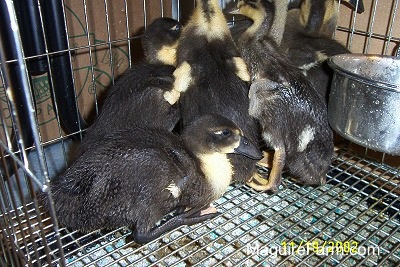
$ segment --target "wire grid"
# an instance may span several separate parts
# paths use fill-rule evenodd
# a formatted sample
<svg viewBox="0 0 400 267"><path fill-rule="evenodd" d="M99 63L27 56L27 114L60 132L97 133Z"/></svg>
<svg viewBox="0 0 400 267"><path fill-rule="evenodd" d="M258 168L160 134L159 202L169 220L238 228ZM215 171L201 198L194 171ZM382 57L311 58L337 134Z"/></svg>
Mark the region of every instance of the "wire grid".
<svg viewBox="0 0 400 267"><path fill-rule="evenodd" d="M124 227L114 231L103 231L87 234L61 229L60 233L67 266L242 266L324 266L389 266L397 266L400 261L400 216L397 184L400 180L400 170L361 157L348 150L337 151L328 176L328 182L325 186L315 187L300 186L285 178L286 183L276 194L258 193L243 185L233 185L216 203L216 207L222 214L218 217L205 223L181 227L148 244L140 246L130 239L130 230ZM48 265L39 231L45 231L50 250L55 242L55 234L50 223L44 227L32 222L34 243L31 236L25 236L26 244L21 237L15 242L20 244L20 254L30 258L34 267L38 261L44 266L51 266L57 263L58 252L57 248L51 251L52 263ZM8 226L16 229L27 221L22 215L18 219L13 211L2 216L12 217L13 223ZM331 245L331 242L350 242L355 251L333 251L328 249L339 248L345 249L344 245ZM37 218L36 211L32 207L29 211L30 220ZM322 247L325 242L325 255L316 246ZM41 214L43 222L47 224L50 220ZM19 236L22 232L18 230L15 234Z"/></svg>
<svg viewBox="0 0 400 267"><path fill-rule="evenodd" d="M290 181L275 194L260 194L242 185L232 186L224 196L217 201L217 207L223 214L212 221L190 227L182 227L147 245L139 246L130 239L130 230L125 228L108 232L104 231L86 234L60 229L59 234L54 229L53 220L42 213L36 203L24 203L20 206L13 204L11 209L1 209L0 228L0 265L7 266L3 259L16 265L43 266L65 265L72 266L211 266L215 265L228 266L275 266L279 264L287 266L300 264L304 266L329 265L356 266L396 266L400 260L399 211L399 170L355 154L346 150L341 150L333 162L328 184L317 188L300 186ZM316 253L304 253L298 248L318 244L323 245L325 241L354 241L359 246L375 248L379 247L380 255L346 255L342 253L323 255ZM87 3L83 0L88 45L70 48L71 53L87 49L90 59L93 83L95 78L93 72L92 51L103 46L108 46L111 64L113 60L111 51L114 46L135 39L130 37L127 18L127 38L119 39L112 39L109 24L107 1L103 1L107 23L107 39L103 42L90 43ZM370 31L363 31L356 28L355 23L349 28L339 28L352 36L361 34L368 37L368 41L374 38L383 39L388 43L400 41L398 37L391 35L395 23L390 24L387 34L372 32L373 12ZM268 249L287 246L292 241L290 248L295 248L296 252L290 251L283 255L266 255ZM393 22L397 12L398 0L394 0L391 16ZM143 1L144 26L148 23L146 19L146 1ZM51 65L50 56L64 51L58 51L39 56L45 56ZM29 180L35 175L29 173L29 169L25 169L23 174L30 174L25 179ZM62 243L62 253L57 244L58 235ZM124 0L126 17L129 2ZM5 181L1 179L0 187L3 191ZM374 7L378 6L378 0L374 0ZM179 13L180 5L178 0L176 5ZM136 51L129 50L130 56ZM20 192L23 185L18 185ZM353 22L357 19L354 13ZM258 247L258 253L253 252ZM6 151L12 156L11 151Z"/></svg>
<svg viewBox="0 0 400 267"><path fill-rule="evenodd" d="M337 31L348 33L347 44L348 48L353 51L354 46L353 41L355 37L365 37L364 43L362 44L363 48L356 48L358 53L370 53L371 44L374 39L383 41L383 47L381 50L383 55L394 55L389 48L390 44L400 47L399 23L399 16L398 12L399 6L399 0L386 1L378 0L363 0L365 8L370 14L358 14L355 12L351 12L351 20L348 27L340 26L337 27ZM390 5L390 7L384 15L380 17L377 16L377 12L381 5ZM368 16L367 25L365 28L357 24L359 16ZM379 20L387 21L387 25L386 32L383 32L377 25ZM358 6L358 0L356 4ZM344 0L339 0L340 2Z"/></svg>

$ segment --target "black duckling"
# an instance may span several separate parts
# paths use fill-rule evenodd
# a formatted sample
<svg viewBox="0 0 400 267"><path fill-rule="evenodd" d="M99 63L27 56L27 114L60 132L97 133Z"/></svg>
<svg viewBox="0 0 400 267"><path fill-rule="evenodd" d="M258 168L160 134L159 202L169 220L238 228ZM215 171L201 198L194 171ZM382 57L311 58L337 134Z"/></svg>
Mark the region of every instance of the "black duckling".
<svg viewBox="0 0 400 267"><path fill-rule="evenodd" d="M108 91L105 100L95 121L87 130L86 134L79 148L80 152L84 151L93 145L97 140L102 138L110 132L128 126L141 125L145 125L165 128L169 130L173 130L180 117L178 105L170 105L163 97L164 92L172 88L174 80L173 73L175 69L177 41L181 32L181 24L176 20L169 18L158 18L148 26L141 40L144 51L146 62L142 62L134 65L126 71L117 79L115 83Z"/></svg>
<svg viewBox="0 0 400 267"><path fill-rule="evenodd" d="M240 0L238 4L239 12L253 20L253 24L239 39L238 46L243 58L249 66L252 79L249 95L250 101L249 114L261 122L263 139L275 150L273 164L267 184L261 185L252 182L248 184L257 190L271 190L275 191L281 182L281 175L284 167L303 184L324 184L333 152L333 140L332 131L329 126L327 116L327 108L325 102L297 67L293 65L270 36L269 31L273 14L275 8L274 4L267 0Z"/></svg>
<svg viewBox="0 0 400 267"><path fill-rule="evenodd" d="M55 209L60 224L68 228L84 231L92 231L105 228L112 229L124 226L132 226L135 241L139 243L149 242L167 231L184 224L193 224L217 216L216 208L210 208L210 204L225 192L232 179L233 171L226 154L235 153L241 156L257 157L261 152L243 136L240 129L231 121L219 115L209 115L201 117L185 128L180 138L164 128L140 127L130 127L109 133L94 146L85 151L63 174L51 182L50 186ZM157 228L156 223L169 213L176 210L179 214ZM48 208L48 199L42 195L40 198Z"/></svg>
<svg viewBox="0 0 400 267"><path fill-rule="evenodd" d="M164 95L172 105L179 99L183 128L197 116L212 113L220 114L230 119L240 127L251 142L258 143L259 135L259 129L257 123L248 113L249 102L247 97L249 88L248 82L250 78L246 65L242 59L233 41L225 18L217 0L197 0L197 5L188 23L184 27L179 41L177 53L177 68L174 74L175 78L174 89ZM256 159L243 158L236 155L228 155L234 168L234 181L243 182L250 178L255 171Z"/></svg>
<svg viewBox="0 0 400 267"><path fill-rule="evenodd" d="M338 17L338 0L304 0L300 1L300 5L298 9L293 8L288 11L285 9L279 9L275 12L282 13L288 13L286 25L284 29L283 39L281 45L281 49L286 52L294 65L298 66L313 84L319 93L323 96L326 101L328 100L331 80L333 73L329 67L326 60L330 57L338 54L351 53L348 49L337 41L332 38L335 30ZM341 3L348 2L353 8L357 8L357 12L362 12L364 8L362 0L348 0Z"/></svg>

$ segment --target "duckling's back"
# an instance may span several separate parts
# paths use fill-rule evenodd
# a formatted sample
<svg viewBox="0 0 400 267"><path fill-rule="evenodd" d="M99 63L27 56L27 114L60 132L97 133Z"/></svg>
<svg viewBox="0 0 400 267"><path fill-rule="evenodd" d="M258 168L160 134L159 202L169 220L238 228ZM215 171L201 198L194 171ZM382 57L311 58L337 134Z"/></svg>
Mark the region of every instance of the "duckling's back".
<svg viewBox="0 0 400 267"><path fill-rule="evenodd" d="M164 92L170 90L173 86L174 79L173 74L176 62L176 48L181 29L180 22L169 18L159 18L154 21L148 26L142 39L142 45L145 51L146 61L135 64L116 80L114 85L110 87L106 95L104 102L101 106L99 114L95 121L87 130L86 135L79 148L79 154L91 147L98 140L104 137L110 132L129 126L140 126L145 125L149 127L159 127L171 130L174 128L180 117L179 110L177 105L170 105L163 97Z"/></svg>
<svg viewBox="0 0 400 267"><path fill-rule="evenodd" d="M110 132L129 126L139 126L144 125L157 127L161 127L172 130L179 119L179 111L177 105L171 106L163 97L163 93L173 87L173 72L175 68L169 65L155 65L146 63L142 63L134 66L117 79L115 83L108 91L104 102L101 107L100 112L95 122L88 129L85 137L80 146L80 150L84 151L91 146L98 140L102 138Z"/></svg>
<svg viewBox="0 0 400 267"><path fill-rule="evenodd" d="M189 84L179 99L183 123L184 127L200 115L215 113L223 115L236 123L254 144L258 144L258 128L255 120L248 115L248 91L249 85L247 81L249 78L246 65L240 57L231 35L225 19L216 0L202 0L197 2L197 6L190 20L183 30L179 43L177 53L178 69L185 64L190 68L189 74L185 78L186 72L182 77L176 76L176 79L190 80ZM250 178L255 169L255 161L235 155L230 155L235 171L234 180L243 181Z"/></svg>

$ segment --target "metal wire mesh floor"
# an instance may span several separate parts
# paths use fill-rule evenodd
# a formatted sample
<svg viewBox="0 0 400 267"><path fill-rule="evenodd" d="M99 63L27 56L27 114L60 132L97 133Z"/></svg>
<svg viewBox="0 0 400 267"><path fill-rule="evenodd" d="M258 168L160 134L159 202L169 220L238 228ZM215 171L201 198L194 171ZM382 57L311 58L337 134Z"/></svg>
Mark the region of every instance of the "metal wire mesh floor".
<svg viewBox="0 0 400 267"><path fill-rule="evenodd" d="M345 150L340 150L333 161L327 185L315 188L300 186L286 179L286 183L276 194L258 193L246 186L238 185L230 187L228 191L216 204L222 215L211 221L189 227L185 226L165 235L158 240L142 246L130 241L130 231L124 228L109 232L104 231L88 234L83 234L62 229L61 232L67 266L261 266L356 266L397 266L400 261L400 233L399 190L396 186L400 179L400 170L365 159ZM34 240L43 240L38 237L25 237L30 243L20 244L22 253L29 254L26 258L35 258L35 250L41 254L41 264L47 265L43 242ZM55 238L50 226L43 228L49 232L46 237L50 250ZM26 219L14 217L14 229L21 229L18 224L26 225ZM31 210L31 227L40 229L35 221L35 211ZM57 250L49 252L54 261L58 256ZM44 225L47 219L43 216ZM22 235L18 231L15 236Z"/></svg>

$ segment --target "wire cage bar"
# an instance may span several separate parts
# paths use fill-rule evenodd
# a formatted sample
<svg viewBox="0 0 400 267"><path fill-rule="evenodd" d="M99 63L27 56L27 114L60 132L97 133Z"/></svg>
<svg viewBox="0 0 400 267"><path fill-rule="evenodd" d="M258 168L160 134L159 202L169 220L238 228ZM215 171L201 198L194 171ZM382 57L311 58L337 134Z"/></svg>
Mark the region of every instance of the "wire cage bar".
<svg viewBox="0 0 400 267"><path fill-rule="evenodd" d="M44 213L36 197L37 190L49 193L49 181L67 167L75 145L82 137L86 127L98 113L101 95L114 80L142 56L138 43L142 30L157 17L166 16L184 21L190 13L195 1L73 0L23 1L0 0L0 57L1 61L0 80L0 106L1 110L0 151L1 163L0 196L0 266L252 266L400 266L400 158L372 151L348 142L336 149L325 185L316 187L298 185L291 177L285 177L285 182L276 193L260 193L243 184L233 184L215 204L221 215L209 221L191 226L182 226L145 245L138 245L131 238L131 230L125 227L117 229L85 233L70 230L58 225L55 212ZM364 0L365 13L359 15L342 4L335 38L347 46L352 52L375 54L394 55L400 44L400 15L398 9L399 1ZM60 24L66 36L56 41L50 25L55 16L62 18ZM25 33L34 26L38 29L36 40ZM26 47L30 45L38 49L34 52ZM259 166L259 172L268 172L265 168ZM221 7L231 2L221 0ZM52 15L50 10L59 12ZM60 72L64 78L58 78Z"/></svg>

